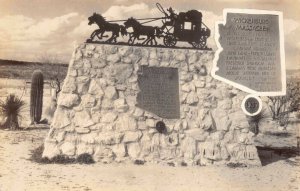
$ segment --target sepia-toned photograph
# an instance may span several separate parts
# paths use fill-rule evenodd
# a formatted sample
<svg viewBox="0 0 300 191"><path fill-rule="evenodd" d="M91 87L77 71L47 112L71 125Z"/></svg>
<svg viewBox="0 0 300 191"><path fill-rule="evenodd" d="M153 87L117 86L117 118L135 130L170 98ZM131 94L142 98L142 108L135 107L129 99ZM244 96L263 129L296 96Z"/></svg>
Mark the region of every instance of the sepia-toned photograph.
<svg viewBox="0 0 300 191"><path fill-rule="evenodd" d="M300 191L300 0L150 0L0 0L0 191L287 191Z"/></svg>

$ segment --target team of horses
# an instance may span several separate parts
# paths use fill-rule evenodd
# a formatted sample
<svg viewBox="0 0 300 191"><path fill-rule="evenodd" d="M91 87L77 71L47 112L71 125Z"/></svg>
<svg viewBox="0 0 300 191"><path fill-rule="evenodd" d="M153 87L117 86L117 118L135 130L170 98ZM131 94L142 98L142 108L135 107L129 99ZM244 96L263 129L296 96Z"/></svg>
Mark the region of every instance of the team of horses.
<svg viewBox="0 0 300 191"><path fill-rule="evenodd" d="M133 18L129 18L128 20L124 22L124 26L116 23L112 23L107 21L106 20L102 15L95 13L93 15L88 18L89 22L88 25L97 24L99 28L100 29L96 29L91 35L89 41L93 41L95 37L98 37L98 39L102 39L109 36L103 34L106 32L110 32L112 33L111 37L105 42L112 43L116 43L117 39L120 35L124 36L128 34L129 34L129 39L128 43L131 44L135 44L136 39L137 40L144 40L141 45L157 45L156 37L159 37L162 32L159 27L153 26L146 26L141 24L140 22ZM130 28L131 26L133 31L132 33L128 33L126 29ZM148 37L145 39L140 36L144 36Z"/></svg>

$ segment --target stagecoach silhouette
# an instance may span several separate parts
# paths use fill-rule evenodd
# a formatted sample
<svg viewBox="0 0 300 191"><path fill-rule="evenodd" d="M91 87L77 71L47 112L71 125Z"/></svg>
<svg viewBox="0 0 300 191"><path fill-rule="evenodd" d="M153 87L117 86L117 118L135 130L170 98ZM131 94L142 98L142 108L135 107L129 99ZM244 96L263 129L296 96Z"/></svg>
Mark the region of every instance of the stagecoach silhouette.
<svg viewBox="0 0 300 191"><path fill-rule="evenodd" d="M207 38L210 37L210 30L202 21L202 13L196 10L192 10L185 12L181 12L177 15L172 8L167 9L168 14L158 2L156 5L159 10L164 14L164 17L152 18L144 18L140 19L130 18L126 20L121 20L107 21L102 15L95 13L88 18L90 26L92 24L96 24L100 27L94 31L91 35L87 42L92 43L97 43L101 42L108 43L118 43L117 40L121 33L122 36L129 35L127 44L132 45L153 46L157 46L158 44L156 40L158 37L163 39L164 46L169 47L175 47L178 41L186 42L190 44L195 48L200 49L207 49ZM150 23L157 20L161 20L163 24L161 27L155 26L147 26L142 24ZM104 34L108 31L112 33L112 34L108 39L104 39L109 36ZM128 28L132 28L132 32L128 32ZM124 25L116 24L119 22L123 22ZM143 40L143 42L139 44L139 40ZM101 41L96 41L96 37ZM143 21L142 23L139 21Z"/></svg>

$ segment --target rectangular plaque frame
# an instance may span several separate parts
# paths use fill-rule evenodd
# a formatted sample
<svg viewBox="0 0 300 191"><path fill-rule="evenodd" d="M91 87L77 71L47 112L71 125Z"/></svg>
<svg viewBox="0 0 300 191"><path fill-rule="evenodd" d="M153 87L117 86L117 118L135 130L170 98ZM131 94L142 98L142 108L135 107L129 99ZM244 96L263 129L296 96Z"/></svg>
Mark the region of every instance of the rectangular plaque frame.
<svg viewBox="0 0 300 191"><path fill-rule="evenodd" d="M179 77L177 68L163 67L155 67L141 66L141 67L138 73L138 84L140 91L137 96L137 102L136 106L140 108L155 114L160 117L170 119L176 119L180 118L180 110L179 87Z"/></svg>

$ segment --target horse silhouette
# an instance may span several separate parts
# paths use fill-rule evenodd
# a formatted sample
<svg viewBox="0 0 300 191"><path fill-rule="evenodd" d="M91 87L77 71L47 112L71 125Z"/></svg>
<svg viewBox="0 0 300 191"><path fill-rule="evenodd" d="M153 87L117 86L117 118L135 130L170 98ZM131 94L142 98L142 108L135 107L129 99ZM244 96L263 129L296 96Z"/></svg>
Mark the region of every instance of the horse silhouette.
<svg viewBox="0 0 300 191"><path fill-rule="evenodd" d="M88 18L89 22L88 25L97 24L99 28L100 29L96 29L91 35L89 41L93 41L96 35L99 39L102 39L103 37L107 37L109 36L104 36L104 34L106 31L110 31L112 32L112 36L105 42L114 43L116 43L119 36L119 34L120 32L122 36L127 35L127 32L124 26L115 23L111 23L105 20L105 19L102 15L95 13L93 15Z"/></svg>
<svg viewBox="0 0 300 191"><path fill-rule="evenodd" d="M131 27L132 27L133 31L130 35L128 43L133 45L136 39L140 40L144 40L144 38L140 38L141 34L142 35L148 36L147 37L145 41L143 41L142 45L153 45L153 42L156 46L157 44L157 42L155 38L160 36L159 35L161 34L161 30L157 27L151 26L145 26L140 23L135 19L133 18L129 18L128 20L124 22L124 24L126 28L127 29Z"/></svg>

